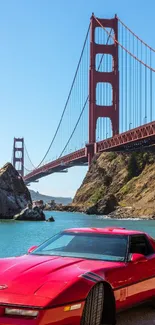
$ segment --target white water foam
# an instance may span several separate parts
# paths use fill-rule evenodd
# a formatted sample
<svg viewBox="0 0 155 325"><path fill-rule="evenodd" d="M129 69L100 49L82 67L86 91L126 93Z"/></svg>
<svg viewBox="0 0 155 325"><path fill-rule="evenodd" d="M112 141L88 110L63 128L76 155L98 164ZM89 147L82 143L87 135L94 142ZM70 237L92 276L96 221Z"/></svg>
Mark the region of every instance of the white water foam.
<svg viewBox="0 0 155 325"><path fill-rule="evenodd" d="M145 220L150 220L146 218L147 219L137 218L132 217L134 218L130 217L132 218L116 218L118 217L114 218L116 217L102 216L98 216L97 219L104 220L108 220L106 219L113 220L123 220L121 221L126 220L138 221L142 220L140 221Z"/></svg>

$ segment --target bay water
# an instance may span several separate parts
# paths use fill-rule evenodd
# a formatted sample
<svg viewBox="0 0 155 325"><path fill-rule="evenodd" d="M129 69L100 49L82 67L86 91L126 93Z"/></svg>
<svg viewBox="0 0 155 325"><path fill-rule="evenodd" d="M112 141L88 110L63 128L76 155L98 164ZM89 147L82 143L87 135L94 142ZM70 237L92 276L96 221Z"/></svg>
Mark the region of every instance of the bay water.
<svg viewBox="0 0 155 325"><path fill-rule="evenodd" d="M46 222L44 221L40 222L18 221L4 221L0 220L0 257L5 257L18 256L26 253L29 247L40 244L57 233L64 229L75 227L101 227L101 228L110 226L125 227L129 229L135 229L144 231L148 233L155 238L155 220L129 220L131 219L123 220L109 219L105 217L91 215L87 215L78 213L58 212L49 212L45 212L47 219L52 215L56 222Z"/></svg>

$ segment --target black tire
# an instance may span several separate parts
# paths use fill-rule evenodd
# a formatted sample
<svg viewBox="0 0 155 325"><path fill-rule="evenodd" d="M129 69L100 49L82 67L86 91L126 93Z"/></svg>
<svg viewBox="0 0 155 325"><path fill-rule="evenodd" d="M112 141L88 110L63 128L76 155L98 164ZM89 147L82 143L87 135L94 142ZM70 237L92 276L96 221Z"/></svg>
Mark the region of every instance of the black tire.
<svg viewBox="0 0 155 325"><path fill-rule="evenodd" d="M104 299L104 284L102 283L97 283L99 284L95 285L88 295L84 308L82 317L81 321L81 325L101 325L102 316Z"/></svg>
<svg viewBox="0 0 155 325"><path fill-rule="evenodd" d="M154 309L155 309L155 297L153 298L152 299L149 305Z"/></svg>

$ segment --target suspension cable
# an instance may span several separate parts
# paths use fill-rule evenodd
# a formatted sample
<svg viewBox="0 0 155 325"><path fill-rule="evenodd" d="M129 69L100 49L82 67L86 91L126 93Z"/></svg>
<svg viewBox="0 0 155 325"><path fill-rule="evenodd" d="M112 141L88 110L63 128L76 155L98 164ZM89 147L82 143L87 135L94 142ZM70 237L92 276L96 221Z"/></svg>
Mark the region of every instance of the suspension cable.
<svg viewBox="0 0 155 325"><path fill-rule="evenodd" d="M116 43L125 51L131 56L146 67L147 68L153 71L154 73L155 71L155 69L154 69L146 64L142 61L139 59L133 54L128 50L121 44L117 41L119 40L114 39L116 38L111 35L110 35L110 31L109 33L108 31L96 17L94 16L95 19L100 26L105 30L108 35L113 39L114 43Z"/></svg>
<svg viewBox="0 0 155 325"><path fill-rule="evenodd" d="M144 45L148 47L151 51L155 52L155 49L154 49L147 44L133 32L125 23L121 21L121 19L117 16L118 21L132 34Z"/></svg>
<svg viewBox="0 0 155 325"><path fill-rule="evenodd" d="M59 157L60 159L62 155L67 147L67 146L72 138L75 131L78 125L82 115L87 104L89 97L89 95L88 95L83 107L80 114L78 119L70 136L67 142L60 155Z"/></svg>
<svg viewBox="0 0 155 325"><path fill-rule="evenodd" d="M27 149L26 146L25 141L24 144L24 148L28 157L29 160L32 166L35 168L34 164L33 164Z"/></svg>
<svg viewBox="0 0 155 325"><path fill-rule="evenodd" d="M60 120L54 135L49 147L48 148L48 149L45 154L38 166L34 168L37 169L42 164L50 150L52 146L57 134L63 119L63 117L67 108L68 103L72 92L73 86L74 86L77 75L80 65L83 55L86 44L90 29L90 23L89 25L84 42L82 49L82 50L78 64L76 70L70 90L64 107ZM34 166L33 163L32 165Z"/></svg>
<svg viewBox="0 0 155 325"><path fill-rule="evenodd" d="M66 149L69 143L72 138L75 131L78 125L83 113L88 101L89 97L89 95L88 95L85 102L80 114L78 119L70 136L66 144L61 153L59 157L60 159L62 156L62 155ZM97 71L99 71L104 55L103 53L102 56L98 66ZM111 29L107 39L106 45L107 45L111 36L112 31L112 27Z"/></svg>

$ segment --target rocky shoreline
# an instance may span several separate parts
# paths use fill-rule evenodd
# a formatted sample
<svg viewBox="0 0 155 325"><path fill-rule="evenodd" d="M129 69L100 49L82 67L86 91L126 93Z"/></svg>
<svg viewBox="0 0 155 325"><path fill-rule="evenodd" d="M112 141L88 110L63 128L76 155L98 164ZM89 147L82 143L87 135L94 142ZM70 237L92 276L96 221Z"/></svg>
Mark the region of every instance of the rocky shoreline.
<svg viewBox="0 0 155 325"><path fill-rule="evenodd" d="M155 220L155 216L154 214L150 215L145 215L141 216L137 215L134 215L134 209L131 207L123 207L117 206L114 210L114 211L107 214L102 213L102 211L98 212L99 211L93 211L96 213L88 213L87 209L84 208L80 206L68 205L65 206L61 205L57 205L53 208L47 207L45 207L45 211L56 211L60 212L79 213L83 213L87 215L91 214L105 218L114 219L132 219L151 220Z"/></svg>
<svg viewBox="0 0 155 325"><path fill-rule="evenodd" d="M66 205L56 204L54 200L46 204L41 200L32 202L31 196L21 177L11 164L9 163L0 169L0 219L6 220L11 219L15 220L48 221L54 221L52 215L49 220L46 220L44 211L54 211L75 212L84 213L88 215L96 215L114 219L136 219L155 220L155 153L151 153L147 152L143 153L119 153L111 152L109 153L103 153L95 157L85 177L72 202Z"/></svg>
<svg viewBox="0 0 155 325"><path fill-rule="evenodd" d="M43 210L38 207L33 207L35 208L30 207L26 207L26 208L22 210L17 214L16 215L7 217L3 216L0 219L1 220L24 221L42 221L53 222L55 221L53 216L50 216L47 220L45 215L43 211Z"/></svg>

